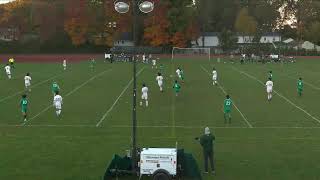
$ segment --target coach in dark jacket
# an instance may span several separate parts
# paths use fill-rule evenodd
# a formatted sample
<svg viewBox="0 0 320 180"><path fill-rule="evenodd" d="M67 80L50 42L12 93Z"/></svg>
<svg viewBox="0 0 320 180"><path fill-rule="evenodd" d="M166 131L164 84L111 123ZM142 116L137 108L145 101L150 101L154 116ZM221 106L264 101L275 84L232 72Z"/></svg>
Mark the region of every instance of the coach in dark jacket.
<svg viewBox="0 0 320 180"><path fill-rule="evenodd" d="M203 149L204 159L205 173L208 173L208 160L209 160L211 165L212 173L215 174L214 158L214 154L213 145L214 144L215 136L211 134L209 127L206 127L205 129L205 133L200 138L200 143Z"/></svg>

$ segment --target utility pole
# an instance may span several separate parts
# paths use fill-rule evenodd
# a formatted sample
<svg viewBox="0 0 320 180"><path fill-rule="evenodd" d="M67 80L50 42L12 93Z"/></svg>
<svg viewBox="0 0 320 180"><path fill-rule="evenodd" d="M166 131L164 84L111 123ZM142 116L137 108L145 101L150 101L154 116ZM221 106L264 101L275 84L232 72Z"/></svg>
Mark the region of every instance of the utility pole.
<svg viewBox="0 0 320 180"><path fill-rule="evenodd" d="M132 165L133 171L136 171L137 165L137 146L136 142L137 130L137 120L136 115L137 95L137 81L136 83L137 78L136 71L137 67L136 62L136 52L137 38L136 25L137 19L136 4L136 0L132 0L132 9L133 23L132 27L133 41L134 46L133 53L132 61L133 65L133 99L132 118L132 161Z"/></svg>

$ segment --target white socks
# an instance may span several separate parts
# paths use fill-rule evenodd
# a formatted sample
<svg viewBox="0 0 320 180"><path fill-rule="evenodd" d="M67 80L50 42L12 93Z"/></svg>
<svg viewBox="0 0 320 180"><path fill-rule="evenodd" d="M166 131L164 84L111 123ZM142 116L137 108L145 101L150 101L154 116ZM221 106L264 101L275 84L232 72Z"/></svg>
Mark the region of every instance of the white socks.
<svg viewBox="0 0 320 180"><path fill-rule="evenodd" d="M272 98L272 94L268 94L268 100L271 100Z"/></svg>
<svg viewBox="0 0 320 180"><path fill-rule="evenodd" d="M60 116L61 112L61 110L56 110L56 115L59 116Z"/></svg>
<svg viewBox="0 0 320 180"><path fill-rule="evenodd" d="M146 106L147 108L149 104L147 100L146 101ZM143 106L143 102L141 100L140 105L141 106Z"/></svg>
<svg viewBox="0 0 320 180"><path fill-rule="evenodd" d="M11 75L8 75L8 78L11 79Z"/></svg>

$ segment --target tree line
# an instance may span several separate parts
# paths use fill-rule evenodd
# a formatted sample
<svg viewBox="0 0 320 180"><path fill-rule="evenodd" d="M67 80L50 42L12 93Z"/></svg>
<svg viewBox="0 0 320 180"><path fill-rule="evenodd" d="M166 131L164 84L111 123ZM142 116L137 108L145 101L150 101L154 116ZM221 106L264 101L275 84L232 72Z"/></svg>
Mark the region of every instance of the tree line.
<svg viewBox="0 0 320 180"><path fill-rule="evenodd" d="M280 32L284 37L293 38L299 40L308 40L320 45L320 1L312 0L194 0L150 0L155 3L155 7L154 11L148 14L139 13L137 24L137 44L143 46L166 47L174 46L183 47L190 46L191 41L197 39L202 32L222 32L220 36L225 41L224 46L228 46L228 42L233 42L232 36L236 33L241 33L258 37L267 32ZM130 12L126 14L119 14L114 9L114 4L113 0L17 0L7 4L0 5L0 27L10 27L18 29L21 36L26 40L30 37L38 37L37 41L41 44L49 44L56 46L69 44L75 47L87 45L112 47L114 41L120 38L123 32L132 32L132 25L133 19Z"/></svg>

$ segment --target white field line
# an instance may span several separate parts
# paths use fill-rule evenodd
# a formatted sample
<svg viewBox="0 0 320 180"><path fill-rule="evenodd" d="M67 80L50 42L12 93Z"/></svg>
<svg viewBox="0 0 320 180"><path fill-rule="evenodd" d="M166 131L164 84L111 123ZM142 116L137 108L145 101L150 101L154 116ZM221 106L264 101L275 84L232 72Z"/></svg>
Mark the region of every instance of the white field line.
<svg viewBox="0 0 320 180"><path fill-rule="evenodd" d="M81 124L67 124L63 125L49 124L29 124L23 125L5 124L0 124L0 128L11 127L38 127L58 128L70 127L71 128L96 128L96 126L95 125ZM222 126L209 126L209 128L218 129L320 129L320 127L293 127L295 126L289 127L284 127L286 126L280 127L273 126L259 127L253 127L251 128L238 126L240 127L234 126L235 127L229 126L230 127ZM137 128L172 128L189 129L193 130L194 129L202 129L208 125L198 126L151 126L145 125L147 126L140 125L142 126L137 126ZM109 127L112 128L120 128L118 129L132 128L132 126L124 125L113 125Z"/></svg>
<svg viewBox="0 0 320 180"><path fill-rule="evenodd" d="M240 127L234 126L235 127L229 126L230 127L224 126L209 126L209 128L218 129L320 129L320 127L278 127L274 126L260 127L255 127L249 128L251 127L246 127L238 126ZM174 128L186 129L202 129L206 127L204 124L203 126L174 126ZM137 128L173 128L172 126L151 126L145 125L147 126L137 126ZM132 126L122 125L112 125L111 128L132 128Z"/></svg>
<svg viewBox="0 0 320 180"><path fill-rule="evenodd" d="M253 128L252 124L249 122L245 116L236 105L234 102L233 105L237 110L240 114L245 122L248 126L249 128ZM227 93L224 88L219 84L221 83L218 83L219 88L220 88L225 95L227 95ZM207 71L209 70L205 69L201 64L201 67L203 70L204 71L210 76L212 75Z"/></svg>
<svg viewBox="0 0 320 180"><path fill-rule="evenodd" d="M72 127L77 128L75 127L82 128L91 128L89 127L95 128L95 126L94 125L84 124L59 124L61 125L53 124L24 124L26 125L21 124L17 125L11 124L0 124L0 127L23 127L21 126L26 127L50 127L55 128L68 127Z"/></svg>
<svg viewBox="0 0 320 180"><path fill-rule="evenodd" d="M30 87L33 88L34 88L47 82L53 79L62 75L63 74L58 74L60 75L56 75L50 78L35 84ZM22 90L14 94L8 96L1 99L0 98L0 103L5 101L6 100L16 96L26 91L24 90Z"/></svg>
<svg viewBox="0 0 320 180"><path fill-rule="evenodd" d="M69 135L71 136L63 135L55 135L51 136L41 135L36 137L38 138L45 139L55 138L53 139L71 139L69 138L75 139L73 138L82 139L97 139L95 138L112 139L121 140L128 139L128 136L111 135L99 136L89 136ZM314 137L296 137L295 136L291 137L269 138L269 140L275 141L273 140L285 141L292 140L290 141L307 140L320 140L320 138ZM266 142L266 138L262 137L263 138L255 137L244 138L242 137L235 138L225 137L219 137L219 140L224 141L230 141L228 140L235 141L241 141L246 140ZM169 139L178 139L175 137L165 137L167 136L153 137L142 136L138 138L140 139L144 139L143 138L158 140ZM4 134L6 135L0 135L0 137L19 138L25 138L25 136L8 134ZM186 136L190 138L194 138L192 135L190 136Z"/></svg>
<svg viewBox="0 0 320 180"><path fill-rule="evenodd" d="M21 73L16 76L12 77L12 80L19 79L25 76L26 73ZM9 80L8 80L7 75L3 77L6 79L0 79L0 81L4 81L6 80L11 81ZM34 73L34 72L33 71L33 73Z"/></svg>
<svg viewBox="0 0 320 180"><path fill-rule="evenodd" d="M109 70L106 70L92 77L80 85L78 86L74 89L65 95L65 97L67 97L71 95L77 91L81 88L86 85L90 82L106 73L107 72L111 71L111 69L107 69ZM33 120L39 116L43 113L49 110L52 106L53 105L50 105L48 106L37 114L29 119L27 122L22 123L22 125L26 125L26 123L31 121L32 120Z"/></svg>
<svg viewBox="0 0 320 180"><path fill-rule="evenodd" d="M275 90L273 91L280 97L296 108L298 109L310 117L317 122L320 123L320 120L312 115L308 112L294 103L284 96ZM265 86L265 84L261 81L255 77L243 71L241 71L238 69L234 67L231 69L233 69L241 74L243 74L248 77L252 79L257 81L258 82L262 85Z"/></svg>
<svg viewBox="0 0 320 180"><path fill-rule="evenodd" d="M95 139L97 138L123 140L127 139L129 140L128 136L111 135L99 136L86 136L72 135L68 136L62 135L55 135L51 136L45 135L39 135L41 136L37 136L37 138L46 139L54 138L55 139L71 139L69 138L76 139L74 138L81 139ZM291 137L269 138L270 140L275 141L286 141L290 140L291 141L310 140L314 141L316 140L320 140L320 138L314 137L296 137L295 136ZM260 137L254 138L256 137L242 138L243 137L235 138L223 137L219 137L219 140L224 141L241 141L245 140L258 141L265 142L266 138L265 137L259 138ZM152 139L160 141L165 141L168 139L174 139L176 140L180 138L164 136L154 137L141 136L139 139L148 138L148 139ZM4 134L6 135L0 135L0 137L19 138L25 138L25 136L8 134ZM191 135L189 136L185 136L183 137L193 138L195 137Z"/></svg>
<svg viewBox="0 0 320 180"><path fill-rule="evenodd" d="M97 121L96 127L99 127L101 124L106 118L113 109L120 99L130 86L132 84L133 80L133 77L124 88L123 90L117 98L112 105L105 113L98 122ZM144 66L137 74L137 76L139 76L145 68Z"/></svg>
<svg viewBox="0 0 320 180"><path fill-rule="evenodd" d="M320 87L317 86L304 80L303 79L303 83L316 90L320 90ZM298 78L294 78L290 76L290 75L286 73L284 73L280 74L280 75L288 78L294 80L298 80ZM268 70L266 67L263 67L263 69Z"/></svg>

